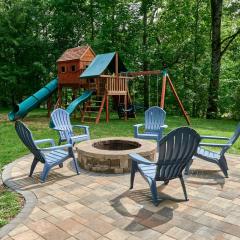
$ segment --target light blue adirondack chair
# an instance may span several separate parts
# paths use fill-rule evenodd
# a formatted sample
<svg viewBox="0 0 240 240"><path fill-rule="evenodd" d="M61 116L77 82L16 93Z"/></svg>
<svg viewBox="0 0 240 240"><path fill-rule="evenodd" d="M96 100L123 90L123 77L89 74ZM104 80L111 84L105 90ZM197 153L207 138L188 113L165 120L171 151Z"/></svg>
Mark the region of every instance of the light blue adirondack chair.
<svg viewBox="0 0 240 240"><path fill-rule="evenodd" d="M53 129L57 130L59 134L59 145L63 142L67 141L69 143L74 144L77 142L85 141L90 139L89 127L84 125L71 125L69 113L65 110L60 108L58 108L51 113L51 120L54 126ZM78 135L74 135L73 128L80 128L84 129L84 134Z"/></svg>
<svg viewBox="0 0 240 240"><path fill-rule="evenodd" d="M163 130L168 127L168 126L164 124L166 113L163 109L157 106L154 106L145 111L145 124L138 124L134 125L134 137L137 138L144 139L155 140L158 142L162 139L163 135ZM145 129L143 133L141 133L139 132L139 128L144 126Z"/></svg>
<svg viewBox="0 0 240 240"><path fill-rule="evenodd" d="M72 144L67 144L59 146L55 146L54 140L52 139L33 140L33 137L31 131L20 121L16 121L15 124L15 128L18 135L21 140L27 148L31 151L34 156L34 158L31 167L29 176L31 177L38 162L40 162L44 164L43 170L40 177L41 182L45 182L49 172L54 166L58 165L62 168L62 163L69 158L72 158L74 163L77 174L79 174L79 167L74 155L72 147ZM44 148L39 148L38 145L43 143L50 143L52 147Z"/></svg>
<svg viewBox="0 0 240 240"><path fill-rule="evenodd" d="M154 205L158 205L159 202L156 184L157 181L162 181L166 184L171 180L175 178L179 178L181 182L186 202L188 199L186 189L182 175L183 170L192 158L197 149L198 145L200 141L200 137L198 133L194 130L188 127L182 127L174 130L160 140L159 145L159 156L157 162L152 162L139 155L135 153L129 155L132 160L131 174L130 185L130 189L134 188L133 187L135 175L136 172L140 172L140 173L148 183L152 194L152 198Z"/></svg>
<svg viewBox="0 0 240 240"><path fill-rule="evenodd" d="M204 160L217 164L220 168L225 176L226 177L228 177L228 167L226 159L225 154L234 143L236 142L240 135L240 122L231 138L214 136L201 136L201 140L207 139L212 140L224 140L227 142L225 143L206 143L200 142L199 146L195 155L197 157ZM216 147L222 149L218 152L212 151L208 149L204 148L204 146L207 147ZM189 169L191 165L193 160L192 160L186 168L185 170L185 174L189 174Z"/></svg>

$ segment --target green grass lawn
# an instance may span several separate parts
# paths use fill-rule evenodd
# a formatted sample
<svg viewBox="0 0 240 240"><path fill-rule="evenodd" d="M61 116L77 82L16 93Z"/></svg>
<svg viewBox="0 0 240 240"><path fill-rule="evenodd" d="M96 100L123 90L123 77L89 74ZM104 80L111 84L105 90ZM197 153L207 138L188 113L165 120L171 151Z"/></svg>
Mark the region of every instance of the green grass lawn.
<svg viewBox="0 0 240 240"><path fill-rule="evenodd" d="M19 157L20 157L29 152L20 141L14 129L14 123L7 120L7 111L2 111L0 114L0 154L0 166L1 168L8 163ZM103 119L99 124L89 123L91 137L92 139L97 138L113 136L133 136L133 125L137 123L143 123L144 120L143 113L139 113L136 119L130 119L127 121L119 120L116 115L112 115L109 123L106 123ZM232 120L217 120L195 119L191 119L191 126L202 135L231 136L235 129L237 122ZM53 138L57 141L57 133L49 128L49 120L46 116L46 111L42 110L35 110L28 115L24 120L24 121L32 131L35 139L48 138ZM185 119L183 117L175 116L167 116L166 123L169 126L164 133L166 133L177 127L186 125ZM229 153L240 154L240 140L238 140L230 150ZM72 123L79 124L81 120L77 119L72 119Z"/></svg>
<svg viewBox="0 0 240 240"><path fill-rule="evenodd" d="M21 206L23 205L23 198L18 194L7 189L2 186L0 186L0 228L6 224L21 210Z"/></svg>
<svg viewBox="0 0 240 240"><path fill-rule="evenodd" d="M7 164L29 152L20 141L14 129L14 123L7 120L7 110L1 111L0 112L0 170ZM143 123L144 120L143 113L138 113L137 118L126 121L117 119L117 115L112 114L109 124L103 120L97 125L93 123L88 124L90 128L91 139L112 136L133 136L133 125L137 123ZM230 137L236 128L237 122L232 120L217 120L195 119L191 119L191 126L202 135L206 135L225 136ZM46 110L35 110L28 115L24 120L24 121L32 131L35 139L50 138L58 139L57 133L49 128L49 120L46 116ZM19 211L21 204L21 200L18 195L12 192L2 189L0 200L0 226L7 223L9 219ZM165 134L177 127L183 126L187 125L183 117L175 116L167 116L166 124L169 126L166 130ZM238 140L230 150L229 153L240 154L240 140ZM80 123L79 119L72 119L72 123L78 124Z"/></svg>

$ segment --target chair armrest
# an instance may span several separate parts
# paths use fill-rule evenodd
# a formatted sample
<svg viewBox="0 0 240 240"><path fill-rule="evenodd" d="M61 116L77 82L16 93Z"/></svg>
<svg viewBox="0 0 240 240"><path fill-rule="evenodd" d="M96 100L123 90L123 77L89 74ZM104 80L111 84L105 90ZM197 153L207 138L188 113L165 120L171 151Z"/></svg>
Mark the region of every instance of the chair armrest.
<svg viewBox="0 0 240 240"><path fill-rule="evenodd" d="M137 124L133 126L134 128L134 136L136 139L139 133L139 128L144 126L144 124Z"/></svg>
<svg viewBox="0 0 240 240"><path fill-rule="evenodd" d="M134 128L139 128L145 125L143 124L136 124L135 123Z"/></svg>
<svg viewBox="0 0 240 240"><path fill-rule="evenodd" d="M68 148L72 148L72 144L64 144L66 145L54 146L55 147L41 148L38 150L43 151L49 152L47 151L52 151Z"/></svg>
<svg viewBox="0 0 240 240"><path fill-rule="evenodd" d="M129 154L129 155L131 159L139 164L144 164L149 165L156 164L146 159L140 155L135 153L131 153L133 154Z"/></svg>
<svg viewBox="0 0 240 240"><path fill-rule="evenodd" d="M53 139L41 139L39 140L34 140L34 142L36 145L49 142L49 144L50 142L52 146L55 146L55 143Z"/></svg>
<svg viewBox="0 0 240 240"><path fill-rule="evenodd" d="M199 143L199 146L203 146L216 147L222 147L220 148L225 147L229 147L233 145L231 144L225 144L211 143Z"/></svg>
<svg viewBox="0 0 240 240"><path fill-rule="evenodd" d="M65 131L69 129L59 127L55 127L51 129L54 129L52 130L61 131Z"/></svg>
<svg viewBox="0 0 240 240"><path fill-rule="evenodd" d="M89 135L89 126L83 125L72 125L72 127L74 127L83 128L85 132L85 134Z"/></svg>
<svg viewBox="0 0 240 240"><path fill-rule="evenodd" d="M86 128L89 128L89 126L85 125L72 125L72 127Z"/></svg>
<svg viewBox="0 0 240 240"><path fill-rule="evenodd" d="M85 134L81 135L75 136L70 137L71 143L74 144L78 142L83 141L90 140L90 138L89 134Z"/></svg>
<svg viewBox="0 0 240 240"><path fill-rule="evenodd" d="M201 139L211 139L224 140L229 140L229 138L227 137L211 136L201 135L201 137L200 135Z"/></svg>

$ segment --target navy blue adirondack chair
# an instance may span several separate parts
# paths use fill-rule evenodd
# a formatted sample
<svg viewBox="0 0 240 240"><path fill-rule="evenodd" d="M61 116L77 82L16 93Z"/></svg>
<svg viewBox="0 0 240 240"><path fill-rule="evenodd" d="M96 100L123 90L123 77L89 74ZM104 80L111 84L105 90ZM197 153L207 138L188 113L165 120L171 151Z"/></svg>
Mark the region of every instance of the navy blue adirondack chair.
<svg viewBox="0 0 240 240"><path fill-rule="evenodd" d="M220 168L225 176L226 177L228 177L228 167L226 159L225 154L230 148L237 140L240 135L240 122L231 138L226 137L210 136L201 136L201 140L207 139L214 140L224 140L227 142L225 143L206 143L200 142L199 146L195 155L197 157L204 160L217 164ZM220 148L220 152L216 152L205 148L203 147L215 147ZM191 161L185 170L185 174L189 174L189 169L192 163L192 161Z"/></svg>
<svg viewBox="0 0 240 240"><path fill-rule="evenodd" d="M74 155L72 147L72 144L67 144L59 146L55 146L54 140L50 139L34 140L31 131L20 121L16 121L15 126L16 131L19 137L26 147L31 151L34 156L34 158L31 167L29 176L31 177L38 162L40 162L44 164L43 170L40 177L41 182L45 182L49 172L54 166L58 165L62 168L62 163L69 158L72 158L74 162L75 168L78 175L79 173L79 167ZM44 148L39 148L38 145L43 143L50 143L52 147Z"/></svg>
<svg viewBox="0 0 240 240"><path fill-rule="evenodd" d="M59 134L59 144L66 141L69 143L74 144L74 143L83 141L91 139L90 138L89 127L84 125L71 125L69 113L65 110L60 108L58 108L51 113L51 120L54 126L53 130L54 129L57 130ZM84 134L78 135L74 135L73 128L80 128L84 129Z"/></svg>
<svg viewBox="0 0 240 240"><path fill-rule="evenodd" d="M145 124L138 124L134 125L134 137L137 138L144 139L155 140L158 142L162 139L163 135L163 130L168 127L168 126L164 124L164 123L166 116L166 112L161 108L157 106L152 106L154 107L151 107L145 111ZM141 133L139 132L139 128L144 126L145 129L143 133Z"/></svg>
<svg viewBox="0 0 240 240"><path fill-rule="evenodd" d="M188 127L182 127L174 130L160 140L159 145L159 156L157 162L152 162L135 153L128 155L132 158L132 163L130 185L130 189L134 188L133 187L135 175L136 172L140 172L140 173L148 183L152 194L152 198L154 205L158 205L159 202L156 184L157 181L162 181L166 184L171 180L175 178L179 178L181 182L185 198L185 200L188 200L186 189L183 178L182 173L184 169L189 162L192 158L197 149L198 145L200 141L200 137L198 133L194 130Z"/></svg>

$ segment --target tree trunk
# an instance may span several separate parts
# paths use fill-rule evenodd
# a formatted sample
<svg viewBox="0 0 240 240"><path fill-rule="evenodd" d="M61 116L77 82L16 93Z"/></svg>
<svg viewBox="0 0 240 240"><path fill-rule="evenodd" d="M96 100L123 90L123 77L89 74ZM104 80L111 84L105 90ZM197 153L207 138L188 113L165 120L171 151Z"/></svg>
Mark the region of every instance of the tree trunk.
<svg viewBox="0 0 240 240"><path fill-rule="evenodd" d="M94 21L94 9L93 0L90 0L90 13L91 27L91 40L93 44L95 36Z"/></svg>
<svg viewBox="0 0 240 240"><path fill-rule="evenodd" d="M197 66L197 62L198 48L199 27L199 12L200 0L196 0L196 8L195 17L194 34L194 48L193 61L193 65L194 67L192 71L193 84L193 88L194 96L192 108L192 116L195 117L198 115L197 98L197 89L196 72L195 67Z"/></svg>
<svg viewBox="0 0 240 240"><path fill-rule="evenodd" d="M142 4L143 22L143 27L142 50L142 54L143 58L142 61L143 71L144 71L148 70L148 66L147 51L148 53L147 39L148 35L147 37L147 0L142 0ZM149 88L148 77L146 76L144 76L144 108L145 110L149 108Z"/></svg>
<svg viewBox="0 0 240 240"><path fill-rule="evenodd" d="M222 8L223 0L211 0L211 8L212 30L212 48L211 69L209 90L208 105L206 118L216 118L218 113L218 102L219 80L220 75L221 59L221 24Z"/></svg>

